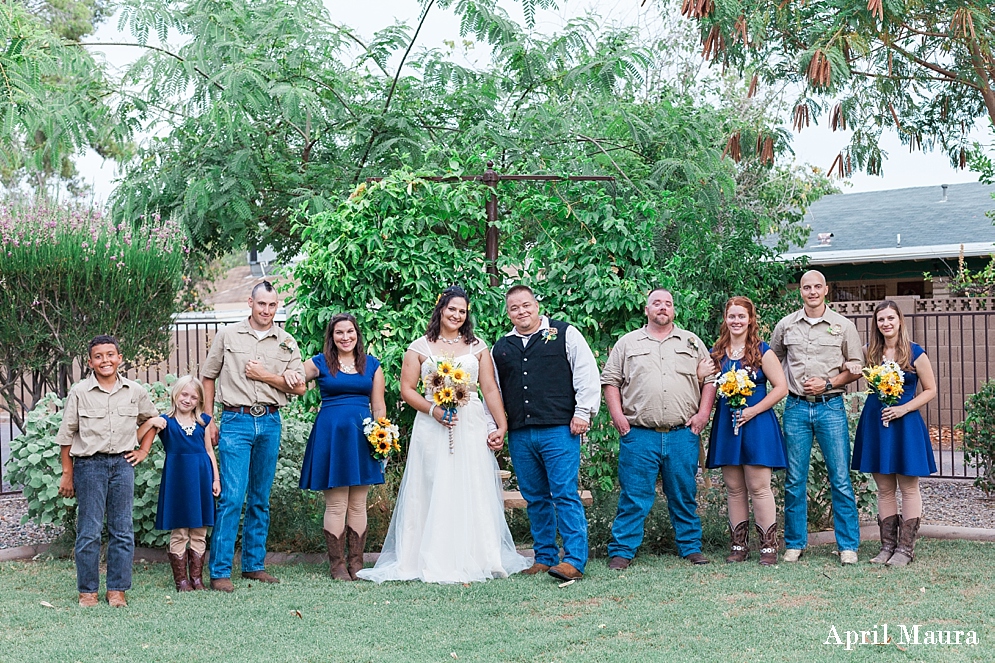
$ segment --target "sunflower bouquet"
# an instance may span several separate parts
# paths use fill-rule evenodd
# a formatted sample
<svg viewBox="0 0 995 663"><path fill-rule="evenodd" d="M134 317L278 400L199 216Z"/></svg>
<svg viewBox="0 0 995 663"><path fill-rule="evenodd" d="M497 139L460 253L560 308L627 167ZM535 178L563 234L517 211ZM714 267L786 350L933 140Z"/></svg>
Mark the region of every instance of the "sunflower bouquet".
<svg viewBox="0 0 995 663"><path fill-rule="evenodd" d="M867 394L875 394L884 406L893 406L899 401L904 392L904 372L897 363L891 360L886 360L880 365L866 367L861 371L869 387ZM884 421L883 426L888 427L888 421Z"/></svg>
<svg viewBox="0 0 995 663"><path fill-rule="evenodd" d="M752 395L756 387L750 371L741 368L739 369L731 369L717 376L714 381L719 396L727 400L732 413L734 435L738 435L741 424L739 420L742 410L746 408L747 397Z"/></svg>
<svg viewBox="0 0 995 663"><path fill-rule="evenodd" d="M471 379L470 373L462 367L459 361L450 357L441 357L436 362L435 369L423 379L426 389L431 395L433 403L443 410L443 424L451 422L455 416L458 408L464 406L469 402L472 395L476 392L477 386ZM454 436L453 429L449 428L449 441L450 453L454 453Z"/></svg>
<svg viewBox="0 0 995 663"><path fill-rule="evenodd" d="M400 451L398 426L394 424L386 416L375 419L368 417L363 420L363 432L371 446L371 454L375 459L383 461Z"/></svg>

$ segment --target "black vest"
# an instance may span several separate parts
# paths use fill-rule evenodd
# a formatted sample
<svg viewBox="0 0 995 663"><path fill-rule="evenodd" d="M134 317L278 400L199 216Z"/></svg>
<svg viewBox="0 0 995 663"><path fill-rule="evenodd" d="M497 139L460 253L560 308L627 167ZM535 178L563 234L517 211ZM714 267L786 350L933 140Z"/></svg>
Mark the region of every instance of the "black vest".
<svg viewBox="0 0 995 663"><path fill-rule="evenodd" d="M525 346L521 337L514 335L504 336L493 345L492 353L499 378L510 430L531 426L568 425L573 417L576 404L572 370L566 351L566 323L550 320L550 333L545 336L542 331L534 333Z"/></svg>

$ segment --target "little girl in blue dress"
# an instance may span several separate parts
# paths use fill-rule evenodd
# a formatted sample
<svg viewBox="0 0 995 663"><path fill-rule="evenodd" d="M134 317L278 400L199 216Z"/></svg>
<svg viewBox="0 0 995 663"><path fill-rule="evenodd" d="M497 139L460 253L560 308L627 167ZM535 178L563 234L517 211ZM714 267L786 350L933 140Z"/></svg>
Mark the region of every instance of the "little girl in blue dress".
<svg viewBox="0 0 995 663"><path fill-rule="evenodd" d="M171 388L171 407L164 419L166 424L158 434L163 443L166 454L159 491L155 529L172 530L168 555L177 591L204 590L202 572L206 548L207 527L214 526L215 497L220 494L221 486L217 462L212 445L205 439L205 428L212 418L203 412L204 395L202 382L189 374L178 379ZM153 443L153 430L142 439L141 449L147 454Z"/></svg>

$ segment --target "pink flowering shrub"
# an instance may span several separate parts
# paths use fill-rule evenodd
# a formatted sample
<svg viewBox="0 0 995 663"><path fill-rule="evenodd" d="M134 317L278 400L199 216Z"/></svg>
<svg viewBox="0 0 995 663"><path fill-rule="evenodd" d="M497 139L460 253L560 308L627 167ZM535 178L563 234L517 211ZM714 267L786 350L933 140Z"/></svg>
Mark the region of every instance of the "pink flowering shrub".
<svg viewBox="0 0 995 663"><path fill-rule="evenodd" d="M63 397L68 389L68 366L85 358L88 341L97 334L112 334L120 340L125 359L132 363L154 362L169 351L169 322L177 307L177 293L182 284L182 274L188 248L184 229L178 223L154 217L116 224L97 210L39 205L12 206L0 203L0 391L0 408L8 410L19 427L22 422L21 413L30 409L43 393L54 391ZM32 389L23 397L19 386L22 378Z"/></svg>

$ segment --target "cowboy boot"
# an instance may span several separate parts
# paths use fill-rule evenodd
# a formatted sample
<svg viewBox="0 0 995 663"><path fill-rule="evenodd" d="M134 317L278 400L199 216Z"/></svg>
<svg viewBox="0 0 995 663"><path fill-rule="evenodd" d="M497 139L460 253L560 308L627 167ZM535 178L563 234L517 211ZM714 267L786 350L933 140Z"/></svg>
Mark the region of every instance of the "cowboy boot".
<svg viewBox="0 0 995 663"><path fill-rule="evenodd" d="M351 527L347 527L346 534L348 544L347 567L349 576L353 580L357 580L357 573L364 568L364 554L367 530L360 534L354 531Z"/></svg>
<svg viewBox="0 0 995 663"><path fill-rule="evenodd" d="M188 558L188 568L190 580L194 590L205 590L202 574L205 555L207 553L197 553L190 548L187 552Z"/></svg>
<svg viewBox="0 0 995 663"><path fill-rule="evenodd" d="M773 522L765 532L759 525L755 524L760 540L760 555L759 564L765 566L773 566L777 564L778 537L777 534L777 523Z"/></svg>
<svg viewBox="0 0 995 663"><path fill-rule="evenodd" d="M879 514L878 518L881 546L880 552L868 561L873 564L886 564L894 553L897 545L898 538L898 534L900 527L901 517L897 514L882 519Z"/></svg>
<svg viewBox="0 0 995 663"><path fill-rule="evenodd" d="M166 553L172 570L175 585L178 592L182 592L193 591L193 587L187 577L187 553L186 551L181 555L176 555L172 553Z"/></svg>
<svg viewBox="0 0 995 663"><path fill-rule="evenodd" d="M347 570L344 558L346 537L344 533L337 537L333 535L327 530L323 530L326 542L327 554L329 561L329 570L330 576L334 579L348 581L352 580Z"/></svg>
<svg viewBox="0 0 995 663"><path fill-rule="evenodd" d="M887 563L888 566L904 567L914 559L914 549L918 531L920 524L920 518L902 519L900 526L898 542L894 553Z"/></svg>
<svg viewBox="0 0 995 663"><path fill-rule="evenodd" d="M749 554L749 543L748 539L749 529L749 520L740 522L734 528L730 522L731 540L731 553L725 560L730 563L741 562L747 561Z"/></svg>

